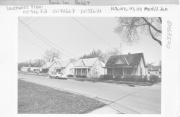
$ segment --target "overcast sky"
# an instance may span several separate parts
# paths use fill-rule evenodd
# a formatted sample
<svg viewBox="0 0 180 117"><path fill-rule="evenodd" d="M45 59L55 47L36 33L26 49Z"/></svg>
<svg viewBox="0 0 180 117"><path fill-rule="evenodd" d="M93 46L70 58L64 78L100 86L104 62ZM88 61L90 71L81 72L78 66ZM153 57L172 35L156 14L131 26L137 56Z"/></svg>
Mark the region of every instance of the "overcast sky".
<svg viewBox="0 0 180 117"><path fill-rule="evenodd" d="M116 48L120 49L124 54L129 53L134 53L143 52L145 57L146 62L151 63L151 62L155 63L159 63L161 56L161 48L158 43L154 41L148 36L143 34L139 36L139 40L132 44L128 44L123 41L118 34L113 31L118 26L117 18L89 18L83 17L85 18L57 17L26 17L22 18L21 16L19 23L19 29L18 62L25 61L32 59L42 58L46 50L53 48L53 47L60 50L62 59L75 58L82 56L83 54L87 54L94 49L99 49L105 52L110 50ZM22 20L25 24L21 23Z"/></svg>

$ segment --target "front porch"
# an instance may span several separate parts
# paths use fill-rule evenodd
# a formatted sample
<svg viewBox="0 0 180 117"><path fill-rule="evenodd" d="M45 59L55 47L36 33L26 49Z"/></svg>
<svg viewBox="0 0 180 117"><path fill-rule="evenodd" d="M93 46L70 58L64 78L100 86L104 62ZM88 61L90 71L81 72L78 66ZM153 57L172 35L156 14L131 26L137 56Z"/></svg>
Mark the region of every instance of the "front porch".
<svg viewBox="0 0 180 117"><path fill-rule="evenodd" d="M74 68L74 76L79 77L87 78L90 71L90 68Z"/></svg>
<svg viewBox="0 0 180 117"><path fill-rule="evenodd" d="M135 70L134 68L129 66L130 67L118 67L120 68L115 67L111 67L107 68L107 73L108 75L112 75L114 79L115 78L119 78L119 77L123 78L127 75L133 75Z"/></svg>

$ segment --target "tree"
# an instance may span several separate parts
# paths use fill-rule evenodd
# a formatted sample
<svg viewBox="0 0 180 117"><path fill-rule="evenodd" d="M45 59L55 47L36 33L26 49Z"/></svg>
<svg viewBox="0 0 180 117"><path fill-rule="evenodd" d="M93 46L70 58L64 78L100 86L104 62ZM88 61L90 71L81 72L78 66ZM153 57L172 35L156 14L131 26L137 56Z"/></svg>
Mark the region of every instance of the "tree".
<svg viewBox="0 0 180 117"><path fill-rule="evenodd" d="M161 39L162 31L161 26L162 28L162 21L161 17L155 17L151 18L147 17L122 17L124 18L119 18L118 20L119 24L117 28L116 27L115 32L117 32L119 34L123 35L125 37L126 41L130 42L138 39L140 32L141 34L143 33L149 35L150 35L150 37L160 45L162 45Z"/></svg>
<svg viewBox="0 0 180 117"><path fill-rule="evenodd" d="M54 62L55 60L60 58L60 52L59 51L54 49L49 49L51 50L47 50L45 53L44 57L45 61L50 62Z"/></svg>
<svg viewBox="0 0 180 117"><path fill-rule="evenodd" d="M46 62L42 59L35 59L34 61L33 59L32 66L35 67L42 67L45 63Z"/></svg>
<svg viewBox="0 0 180 117"><path fill-rule="evenodd" d="M101 50L94 50L92 51L88 54L86 54L79 58L83 59L90 58L95 58L96 57L100 60L104 62L103 53Z"/></svg>
<svg viewBox="0 0 180 117"><path fill-rule="evenodd" d="M103 54L105 55L103 55L106 63L109 58L110 57L116 55L120 55L121 53L121 51L119 49L115 48L111 50Z"/></svg>
<svg viewBox="0 0 180 117"><path fill-rule="evenodd" d="M111 56L121 54L120 50L116 48L113 49L109 51L104 53L100 50L94 50L89 53L90 54L86 54L79 58L83 59L90 58L95 58L96 57L103 62L106 63L106 62L109 58Z"/></svg>

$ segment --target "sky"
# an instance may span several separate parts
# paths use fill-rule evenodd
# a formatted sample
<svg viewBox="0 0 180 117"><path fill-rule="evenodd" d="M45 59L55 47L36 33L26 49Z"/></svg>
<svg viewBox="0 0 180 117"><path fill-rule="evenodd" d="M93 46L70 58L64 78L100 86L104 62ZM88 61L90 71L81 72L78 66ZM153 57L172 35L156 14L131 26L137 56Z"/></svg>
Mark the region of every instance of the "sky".
<svg viewBox="0 0 180 117"><path fill-rule="evenodd" d="M104 52L110 51L115 48L119 49L123 54L132 53L136 53L143 52L147 63L151 63L158 64L161 59L161 47L158 43L151 39L151 37L142 33L139 37L139 40L131 44L129 44L123 41L122 37L119 36L114 30L118 25L118 18L102 17L91 17L93 18L87 17L81 17L77 18L69 17L20 17L18 26L19 30L18 39L18 60L19 62L36 59L43 57L46 50L49 50L53 48L59 50L61 54L61 59L66 60L70 58L77 58L85 54L90 53L94 48L95 50L99 49Z"/></svg>

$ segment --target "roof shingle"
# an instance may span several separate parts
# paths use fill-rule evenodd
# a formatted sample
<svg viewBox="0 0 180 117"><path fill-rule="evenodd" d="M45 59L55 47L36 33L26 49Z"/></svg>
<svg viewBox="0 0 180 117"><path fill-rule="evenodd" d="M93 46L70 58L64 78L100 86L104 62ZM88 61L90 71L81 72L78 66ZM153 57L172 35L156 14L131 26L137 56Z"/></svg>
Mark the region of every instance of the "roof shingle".
<svg viewBox="0 0 180 117"><path fill-rule="evenodd" d="M121 55L117 55L111 56L108 60L106 64L106 67L109 67L120 66L118 67L123 66L131 66L138 65L142 57L144 64L145 64L144 56L143 53L136 53L134 54L129 54Z"/></svg>

